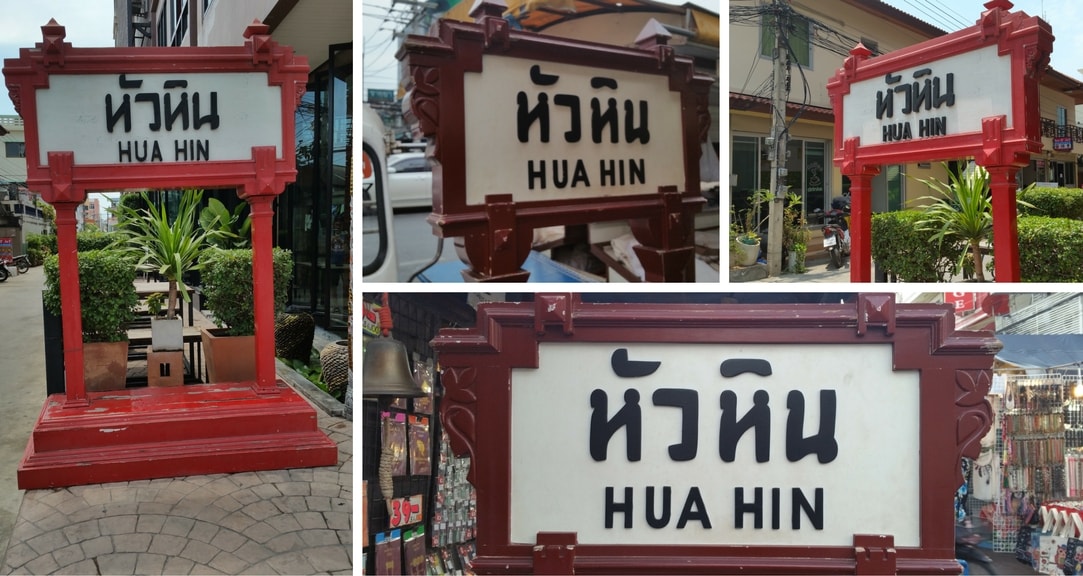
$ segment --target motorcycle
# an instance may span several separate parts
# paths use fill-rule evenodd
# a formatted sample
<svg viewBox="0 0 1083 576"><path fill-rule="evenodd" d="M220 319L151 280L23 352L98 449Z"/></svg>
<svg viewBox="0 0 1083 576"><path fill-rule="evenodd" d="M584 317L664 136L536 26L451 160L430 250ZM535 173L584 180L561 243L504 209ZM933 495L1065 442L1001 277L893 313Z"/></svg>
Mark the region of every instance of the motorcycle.
<svg viewBox="0 0 1083 576"><path fill-rule="evenodd" d="M27 255L23 254L23 255L16 256L12 259L11 263L15 265L19 274L25 274L29 270L30 266L30 262Z"/></svg>
<svg viewBox="0 0 1083 576"><path fill-rule="evenodd" d="M980 548L982 536L963 524L956 524L955 533L955 558L966 561L968 566L979 565L983 568L985 572L992 575L996 574L992 558Z"/></svg>
<svg viewBox="0 0 1083 576"><path fill-rule="evenodd" d="M4 261L0 260L0 282L6 281L10 275L10 272L7 267Z"/></svg>
<svg viewBox="0 0 1083 576"><path fill-rule="evenodd" d="M840 209L833 209L825 213L824 225L821 230L824 238L823 246L828 251L832 265L837 269L842 269L844 258L850 255L850 238L848 232L848 212Z"/></svg>

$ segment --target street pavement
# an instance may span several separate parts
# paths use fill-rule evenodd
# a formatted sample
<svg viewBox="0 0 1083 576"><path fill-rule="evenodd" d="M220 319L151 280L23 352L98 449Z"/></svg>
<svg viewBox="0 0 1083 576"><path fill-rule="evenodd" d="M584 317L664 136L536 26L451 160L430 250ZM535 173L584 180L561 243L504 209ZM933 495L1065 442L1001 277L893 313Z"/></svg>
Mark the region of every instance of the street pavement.
<svg viewBox="0 0 1083 576"><path fill-rule="evenodd" d="M19 491L16 480L17 466L45 398L41 292L43 281L42 267L0 283L0 321L5 337L0 340L0 421L5 422L0 432L0 574L352 574L352 424L317 409L319 425L339 447L339 464L327 467L179 477L40 490Z"/></svg>

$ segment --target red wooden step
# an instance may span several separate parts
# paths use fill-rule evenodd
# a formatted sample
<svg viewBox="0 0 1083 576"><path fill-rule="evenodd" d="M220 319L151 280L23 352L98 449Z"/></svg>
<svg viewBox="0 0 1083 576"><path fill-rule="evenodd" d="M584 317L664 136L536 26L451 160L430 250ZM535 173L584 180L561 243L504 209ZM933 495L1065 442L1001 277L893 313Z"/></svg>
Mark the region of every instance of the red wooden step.
<svg viewBox="0 0 1083 576"><path fill-rule="evenodd" d="M279 395L258 395L251 385L215 384L155 389L143 388L88 394L90 406L64 407L65 395L54 395L47 398L17 472L19 489L31 489L191 475L334 465L338 460L337 446L318 427L315 409L287 386L281 386Z"/></svg>

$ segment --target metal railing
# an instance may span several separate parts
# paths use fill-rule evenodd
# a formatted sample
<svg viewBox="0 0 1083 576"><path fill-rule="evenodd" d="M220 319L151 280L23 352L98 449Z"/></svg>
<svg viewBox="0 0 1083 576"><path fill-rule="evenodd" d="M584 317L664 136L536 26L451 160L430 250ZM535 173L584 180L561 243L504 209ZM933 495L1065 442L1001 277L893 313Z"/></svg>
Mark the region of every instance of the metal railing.
<svg viewBox="0 0 1083 576"><path fill-rule="evenodd" d="M1058 125L1056 120L1048 118L1041 118L1041 136L1050 138L1070 136L1075 143L1083 143L1083 127L1079 126L1063 125Z"/></svg>

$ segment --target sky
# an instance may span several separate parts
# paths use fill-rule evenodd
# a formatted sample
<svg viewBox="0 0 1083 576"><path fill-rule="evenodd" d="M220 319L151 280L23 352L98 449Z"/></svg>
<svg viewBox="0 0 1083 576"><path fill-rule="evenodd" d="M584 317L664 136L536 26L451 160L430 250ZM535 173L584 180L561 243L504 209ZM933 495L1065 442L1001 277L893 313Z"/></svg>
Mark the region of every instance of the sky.
<svg viewBox="0 0 1083 576"><path fill-rule="evenodd" d="M31 48L42 39L41 27L52 18L65 27L66 35L65 41L70 42L75 47L93 47L114 46L113 33L113 0L0 0L0 12L4 24L0 28L0 59L18 58L20 48ZM0 90L0 115L15 115L14 108L6 89Z"/></svg>
<svg viewBox="0 0 1083 576"><path fill-rule="evenodd" d="M397 45L389 31L380 30L381 23L391 4L391 0L362 0L363 24L363 88L396 89L398 85L397 76L397 61L394 57ZM720 0L662 0L668 3L676 5L682 4L686 1L706 8L714 12L720 12ZM461 0L466 3L474 0Z"/></svg>
<svg viewBox="0 0 1083 576"><path fill-rule="evenodd" d="M1012 0L1012 13L1021 11L1032 16L1039 16L1051 24L1055 38L1051 60L1052 67L1061 73L1076 79L1083 79L1079 69L1083 67L1083 35L1076 33L1075 26L1083 16L1083 3L1078 0ZM881 0L886 3L949 32L955 31L975 24L988 0Z"/></svg>
<svg viewBox="0 0 1083 576"><path fill-rule="evenodd" d="M1074 33L1073 25L1083 19L1083 3L1078 0L1014 0L1012 11L1022 11L1030 15L1042 17L1053 25L1055 40L1051 63L1057 71L1077 79L1083 79L1078 69L1083 67L1083 35ZM363 14L363 83L366 88L393 89L397 87L397 68L394 54L396 46L389 31L380 31L381 20L392 0L362 0ZM883 0L884 2L945 30L951 32L974 24L984 9L984 4L989 0ZM714 11L719 11L720 0L692 0L697 4L703 5ZM676 5L680 0L671 0ZM1061 28L1058 34L1058 23Z"/></svg>

